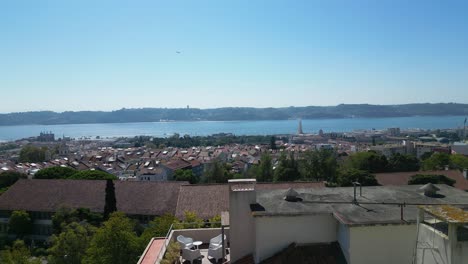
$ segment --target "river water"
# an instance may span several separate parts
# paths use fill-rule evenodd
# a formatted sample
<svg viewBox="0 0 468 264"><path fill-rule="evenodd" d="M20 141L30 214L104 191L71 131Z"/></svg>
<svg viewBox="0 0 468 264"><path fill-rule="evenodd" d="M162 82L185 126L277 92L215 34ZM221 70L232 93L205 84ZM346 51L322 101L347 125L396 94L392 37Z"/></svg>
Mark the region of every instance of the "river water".
<svg viewBox="0 0 468 264"><path fill-rule="evenodd" d="M38 135L42 131L50 131L56 135L56 138L66 136L74 138L99 136L104 138L109 137L132 137L138 135L145 135L161 137L169 136L175 133L182 135L188 134L192 136L199 135L201 136L219 133L232 133L238 135L259 135L282 134L290 134L297 133L298 125L298 120L275 120L273 121L204 121L182 122L155 122L133 123L111 123L89 124L49 125L0 126L0 141L9 141ZM346 132L363 129L383 129L391 127L399 127L402 129L422 129L453 128L463 126L464 117L460 116L426 116L422 117L371 118L327 119L302 120L303 129L304 133L316 133L321 129L325 132Z"/></svg>

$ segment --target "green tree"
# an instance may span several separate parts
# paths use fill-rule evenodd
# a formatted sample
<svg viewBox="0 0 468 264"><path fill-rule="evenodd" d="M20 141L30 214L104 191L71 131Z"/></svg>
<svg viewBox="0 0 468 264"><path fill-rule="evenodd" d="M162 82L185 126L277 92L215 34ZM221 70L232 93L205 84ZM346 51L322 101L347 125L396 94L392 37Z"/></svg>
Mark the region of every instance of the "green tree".
<svg viewBox="0 0 468 264"><path fill-rule="evenodd" d="M294 157L294 152L290 152L289 158L285 155L287 154L282 153L278 161L278 164L275 170L274 175L274 181L279 182L290 181L294 181L299 179L300 177L299 168L298 170L298 165Z"/></svg>
<svg viewBox="0 0 468 264"><path fill-rule="evenodd" d="M174 179L177 181L187 181L191 184L195 184L198 183L199 179L194 174L192 170L186 170L178 169L180 170L176 170L174 174Z"/></svg>
<svg viewBox="0 0 468 264"><path fill-rule="evenodd" d="M220 215L217 215L215 216L210 219L209 218L210 226L210 227L215 228L220 228L221 226L221 220L222 220Z"/></svg>
<svg viewBox="0 0 468 264"><path fill-rule="evenodd" d="M105 195L105 200L104 215L104 219L108 219L109 215L114 212L117 211L117 203L116 199L114 183L113 180L108 179L106 182Z"/></svg>
<svg viewBox="0 0 468 264"><path fill-rule="evenodd" d="M409 185L421 185L429 183L436 184L445 184L451 186L453 186L456 182L456 181L443 175L434 175L420 174L416 174L418 175L413 175L408 182Z"/></svg>
<svg viewBox="0 0 468 264"><path fill-rule="evenodd" d="M180 244L174 241L173 241L169 243L167 250L162 261L161 260L161 264L169 264L178 263L178 262L180 258L180 253L181 251Z"/></svg>
<svg viewBox="0 0 468 264"><path fill-rule="evenodd" d="M390 171L399 172L414 171L418 171L420 167L419 162L419 161L415 156L397 153L390 157L388 163L388 167Z"/></svg>
<svg viewBox="0 0 468 264"><path fill-rule="evenodd" d="M103 171L97 170L83 170L85 171L80 171L70 176L69 179L86 180L108 180L108 179L112 180L116 180L118 178L117 177L113 175Z"/></svg>
<svg viewBox="0 0 468 264"><path fill-rule="evenodd" d="M260 182L259 178L257 177L261 177L259 175L259 165L252 165L242 174L234 176L234 179L247 178L255 178Z"/></svg>
<svg viewBox="0 0 468 264"><path fill-rule="evenodd" d="M379 185L374 175L371 174L367 171L359 170L351 168L352 169L343 169L339 171L337 179L337 185L342 187L346 187L353 186L353 182L357 181L358 182L363 186L375 186Z"/></svg>
<svg viewBox="0 0 468 264"><path fill-rule="evenodd" d="M209 166L205 173L204 180L204 182L211 183L226 183L230 177L230 175L224 164L220 163L222 162L215 158Z"/></svg>
<svg viewBox="0 0 468 264"><path fill-rule="evenodd" d="M420 160L423 161L431 157L434 152L426 152L420 156Z"/></svg>
<svg viewBox="0 0 468 264"><path fill-rule="evenodd" d="M338 166L335 152L332 150L321 149L316 151L307 151L303 154L302 159L299 163L299 167L301 176L304 180L326 180L332 182L336 180L336 177Z"/></svg>
<svg viewBox="0 0 468 264"><path fill-rule="evenodd" d="M7 143L5 144L0 144L0 152L2 152L18 148L18 145L14 143Z"/></svg>
<svg viewBox="0 0 468 264"><path fill-rule="evenodd" d="M259 165L258 166L258 170L256 171L257 175L256 177L257 181L262 182L272 182L274 177L274 175L271 156L267 153L266 153L261 156Z"/></svg>
<svg viewBox="0 0 468 264"><path fill-rule="evenodd" d="M33 227L31 218L29 214L25 211L13 211L9 219L9 232L14 234L21 238L28 234L32 233L32 227Z"/></svg>
<svg viewBox="0 0 468 264"><path fill-rule="evenodd" d="M102 214L98 213L92 212L87 208L82 208L72 209L65 207L63 207L58 209L56 213L52 217L52 221L53 229L55 234L60 234L66 226L74 222L86 222L94 226L99 226L102 222L103 218Z"/></svg>
<svg viewBox="0 0 468 264"><path fill-rule="evenodd" d="M450 163L450 159L449 154L445 153L434 152L429 158L428 158L422 162L422 169L425 170L437 170L444 169L444 167L449 165Z"/></svg>
<svg viewBox="0 0 468 264"><path fill-rule="evenodd" d="M275 150L277 149L276 142L276 138L275 136L271 136L270 141L270 149Z"/></svg>
<svg viewBox="0 0 468 264"><path fill-rule="evenodd" d="M78 172L77 171L77 170L67 167L54 166L54 167L45 168L38 171L34 176L35 179L64 179L68 178Z"/></svg>
<svg viewBox="0 0 468 264"><path fill-rule="evenodd" d="M202 228L204 224L204 223L203 219L199 218L196 213L197 212L189 211L185 211L183 220L179 222L174 225L176 229L185 229L198 228Z"/></svg>
<svg viewBox="0 0 468 264"><path fill-rule="evenodd" d="M0 263L5 264L39 264L41 263L40 259L34 258L31 255L31 253L26 246L23 240L16 240L11 247L5 247L7 248L1 251L0 252Z"/></svg>
<svg viewBox="0 0 468 264"><path fill-rule="evenodd" d="M46 161L46 152L48 151L47 147L43 147L39 148L32 145L26 145L21 149L19 157L20 162L41 162Z"/></svg>
<svg viewBox="0 0 468 264"><path fill-rule="evenodd" d="M115 212L110 215L110 219L102 224L104 225L97 230L92 238L84 259L83 264L121 264L136 263L141 252L141 248L137 237L134 231L134 223L121 212Z"/></svg>
<svg viewBox="0 0 468 264"><path fill-rule="evenodd" d="M454 155L450 155L449 161L450 163L450 167L453 168L462 170L468 168L468 157L461 154L452 154Z"/></svg>
<svg viewBox="0 0 468 264"><path fill-rule="evenodd" d="M48 250L49 256L48 261L52 264L81 264L85 256L86 252L96 228L87 223L80 223L74 222L64 227L64 230L58 236L54 234L51 238L51 245Z"/></svg>
<svg viewBox="0 0 468 264"><path fill-rule="evenodd" d="M153 237L165 237L167 234L171 226L172 225L177 222L177 218L174 216L170 214L166 214L155 218L153 221L149 222L148 226L144 231L140 237L141 242L142 244L142 248L144 248L149 242Z"/></svg>
<svg viewBox="0 0 468 264"><path fill-rule="evenodd" d="M19 179L24 178L22 179L27 178L27 175L26 175L22 173L11 171L8 171L0 173L0 194L4 192L5 191Z"/></svg>
<svg viewBox="0 0 468 264"><path fill-rule="evenodd" d="M348 168L353 168L359 170L364 170L373 173L383 172L387 171L388 161L384 155L380 155L372 151L362 152L355 153L349 156L344 166Z"/></svg>

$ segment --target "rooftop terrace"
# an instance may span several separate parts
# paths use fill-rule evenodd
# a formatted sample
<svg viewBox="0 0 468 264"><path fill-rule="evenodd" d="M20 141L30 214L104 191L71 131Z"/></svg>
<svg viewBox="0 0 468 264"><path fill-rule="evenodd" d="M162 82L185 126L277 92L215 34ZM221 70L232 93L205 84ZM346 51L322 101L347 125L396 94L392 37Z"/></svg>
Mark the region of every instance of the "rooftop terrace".
<svg viewBox="0 0 468 264"><path fill-rule="evenodd" d="M403 222L412 223L416 222L417 210L417 205L436 205L453 204L468 205L468 193L446 185L436 185L440 190L436 197L428 197L419 189L421 185L410 185L406 186L384 186L362 187L362 197L357 190L357 203L353 203L354 193L353 187L328 188L306 189L295 189L299 194L299 199L295 202L289 202L284 200L285 190L257 190L257 204L252 207L253 214L258 217L272 215L283 215L287 216L296 215L327 214L333 214L338 219L345 224L352 225L363 225L382 224L401 223Z"/></svg>

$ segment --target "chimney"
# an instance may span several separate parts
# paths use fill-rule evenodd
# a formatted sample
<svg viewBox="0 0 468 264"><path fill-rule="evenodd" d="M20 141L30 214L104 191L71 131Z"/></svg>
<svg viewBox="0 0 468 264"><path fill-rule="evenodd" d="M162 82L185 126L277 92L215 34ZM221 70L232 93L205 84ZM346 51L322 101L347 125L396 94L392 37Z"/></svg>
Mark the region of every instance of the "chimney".
<svg viewBox="0 0 468 264"><path fill-rule="evenodd" d="M362 185L356 180L354 183L353 181L354 193L353 203L358 204L356 191L357 185L359 185L360 191L359 197L360 196L362 196Z"/></svg>
<svg viewBox="0 0 468 264"><path fill-rule="evenodd" d="M229 211L230 233L230 253L231 263L234 263L243 257L254 253L255 243L255 225L251 210L251 204L256 204L256 191L255 189L256 179L234 179L228 181L229 185Z"/></svg>

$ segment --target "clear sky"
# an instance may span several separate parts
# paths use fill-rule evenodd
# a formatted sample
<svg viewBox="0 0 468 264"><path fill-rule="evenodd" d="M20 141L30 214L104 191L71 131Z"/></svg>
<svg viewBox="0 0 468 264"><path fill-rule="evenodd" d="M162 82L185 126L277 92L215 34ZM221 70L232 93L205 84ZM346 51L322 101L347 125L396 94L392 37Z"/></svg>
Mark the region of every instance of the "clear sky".
<svg viewBox="0 0 468 264"><path fill-rule="evenodd" d="M178 1L87 1L83 0L73 1L1 0L0 8L0 112L43 110L107 110L138 107L190 107L208 108L230 106L278 107L282 106L331 105L347 103L396 104L418 102L453 102L468 103L468 1L385 0L261 1L250 0Z"/></svg>

